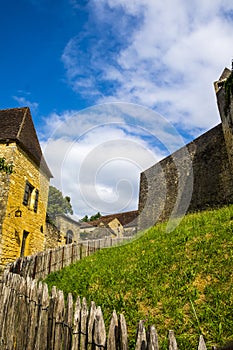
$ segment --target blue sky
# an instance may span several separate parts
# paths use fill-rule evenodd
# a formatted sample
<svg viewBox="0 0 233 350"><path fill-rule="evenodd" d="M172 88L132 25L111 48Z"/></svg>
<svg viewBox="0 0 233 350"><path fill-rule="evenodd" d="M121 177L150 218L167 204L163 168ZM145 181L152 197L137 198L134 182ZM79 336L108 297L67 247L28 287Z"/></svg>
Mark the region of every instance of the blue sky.
<svg viewBox="0 0 233 350"><path fill-rule="evenodd" d="M54 175L53 184L61 189L64 194L71 196L75 214L79 217L92 214L100 210L103 214L136 209L137 205L140 172L181 146L220 122L216 104L213 83L220 75L225 66L230 67L233 56L233 4L231 0L195 0L188 2L184 0L85 0L1 0L0 38L1 42L0 89L0 109L29 105L48 164Z"/></svg>

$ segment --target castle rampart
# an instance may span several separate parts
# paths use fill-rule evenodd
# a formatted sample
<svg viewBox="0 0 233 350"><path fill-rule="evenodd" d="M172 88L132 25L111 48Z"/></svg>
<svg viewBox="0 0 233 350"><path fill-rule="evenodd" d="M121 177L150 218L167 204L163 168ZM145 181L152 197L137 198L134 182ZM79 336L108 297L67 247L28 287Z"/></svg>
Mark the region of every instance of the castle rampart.
<svg viewBox="0 0 233 350"><path fill-rule="evenodd" d="M233 202L233 136L232 132L233 122L233 103L232 92L226 92L224 84L232 71L226 69L218 87L215 82L218 105L222 123L202 135L184 147L180 149L145 171L141 175L140 184L139 207L139 229L143 229L151 226L157 222L167 220L171 217L179 217L187 211L203 210L209 207L213 207L225 205ZM191 167L186 166L189 162Z"/></svg>

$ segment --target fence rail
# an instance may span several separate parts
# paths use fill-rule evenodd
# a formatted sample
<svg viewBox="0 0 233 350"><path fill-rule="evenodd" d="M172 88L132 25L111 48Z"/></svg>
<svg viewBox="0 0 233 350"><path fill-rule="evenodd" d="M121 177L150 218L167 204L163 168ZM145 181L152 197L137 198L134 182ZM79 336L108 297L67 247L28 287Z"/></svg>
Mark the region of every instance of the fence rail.
<svg viewBox="0 0 233 350"><path fill-rule="evenodd" d="M75 302L71 294L68 295L67 302L65 304L63 292L54 287L49 295L47 284L28 278L27 278L5 271L0 286L0 348L3 350L95 350L99 349L114 350L128 350L128 342L127 327L125 319L122 314L118 317L114 310L107 333L101 309L93 301L88 309L85 298L81 301L79 297ZM143 321L140 321L138 325L135 350L159 350L157 331L154 326L145 329ZM176 339L173 331L169 331L168 338L169 350L178 350ZM203 337L200 335L198 350L207 350Z"/></svg>
<svg viewBox="0 0 233 350"><path fill-rule="evenodd" d="M24 277L30 277L36 279L44 278L52 272L58 271L67 266L83 258L92 254L98 250L121 244L131 239L133 237L109 238L108 237L102 239L90 241L81 241L77 244L70 244L45 251L37 253L37 254L30 256L19 258L14 262L8 265L7 270L10 272L18 274Z"/></svg>

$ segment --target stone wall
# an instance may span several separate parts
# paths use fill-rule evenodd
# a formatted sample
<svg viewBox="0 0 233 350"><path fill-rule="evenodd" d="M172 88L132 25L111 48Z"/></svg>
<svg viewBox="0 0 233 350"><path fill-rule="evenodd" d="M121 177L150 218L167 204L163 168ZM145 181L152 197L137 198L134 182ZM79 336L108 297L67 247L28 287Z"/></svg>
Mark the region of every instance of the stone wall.
<svg viewBox="0 0 233 350"><path fill-rule="evenodd" d="M166 220L171 217L178 217L188 211L201 210L210 207L220 206L226 204L233 203L233 178L221 123L219 125L204 134L189 144L153 166L141 174L139 204L139 229L143 229L152 226L157 222Z"/></svg>
<svg viewBox="0 0 233 350"><path fill-rule="evenodd" d="M231 73L231 74L228 78L228 87L226 92L226 90L224 86L223 86L216 92L217 100L218 107L222 122L223 131L227 148L228 152L229 160L232 167L232 172L233 170L233 116L233 100L232 96L233 90L233 73Z"/></svg>
<svg viewBox="0 0 233 350"><path fill-rule="evenodd" d="M21 253L24 232L28 233L24 243L25 243L24 255L31 255L44 249L44 245L45 235L44 236L48 193L49 185L49 179L18 145L15 143L11 143L7 145L3 144L0 145L0 157L4 156L6 158L6 162L12 161L14 165L14 172L10 175L8 175L9 185L7 180L3 181L9 187L7 204L5 208L5 213L2 212L1 229L0 235L1 239L1 248L2 248L0 264L2 266L15 260ZM26 180L32 185L34 189L39 191L37 211L35 213L32 203L35 203L35 191L33 190L30 202L30 205L24 205L23 202ZM18 208L21 212L21 217L16 217L15 213Z"/></svg>
<svg viewBox="0 0 233 350"><path fill-rule="evenodd" d="M72 235L72 243L78 243L80 239L80 224L74 220L69 217L65 215L61 214L56 216L56 225L61 234L64 238L64 239L66 243L67 234L70 232Z"/></svg>
<svg viewBox="0 0 233 350"><path fill-rule="evenodd" d="M61 246L65 245L65 238L57 228L57 227L49 223L46 223L45 240L45 244L44 249L46 250L56 248L59 246Z"/></svg>

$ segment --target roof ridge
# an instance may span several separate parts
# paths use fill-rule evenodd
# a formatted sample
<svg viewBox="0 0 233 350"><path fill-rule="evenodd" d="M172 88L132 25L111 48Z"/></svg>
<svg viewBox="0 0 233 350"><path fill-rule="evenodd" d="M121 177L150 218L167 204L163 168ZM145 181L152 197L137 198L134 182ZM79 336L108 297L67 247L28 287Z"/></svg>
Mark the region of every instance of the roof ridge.
<svg viewBox="0 0 233 350"><path fill-rule="evenodd" d="M28 110L28 107L25 107L25 110L23 118L17 134L16 137L18 140L20 136L20 134L21 132L26 118Z"/></svg>

